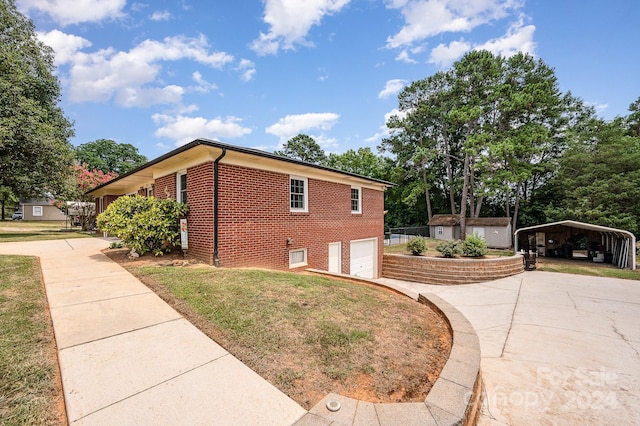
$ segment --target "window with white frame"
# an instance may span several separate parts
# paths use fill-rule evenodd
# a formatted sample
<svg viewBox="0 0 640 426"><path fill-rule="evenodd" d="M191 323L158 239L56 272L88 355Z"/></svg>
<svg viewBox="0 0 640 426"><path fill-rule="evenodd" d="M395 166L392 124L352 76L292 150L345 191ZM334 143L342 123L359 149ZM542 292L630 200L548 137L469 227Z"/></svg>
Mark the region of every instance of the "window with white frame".
<svg viewBox="0 0 640 426"><path fill-rule="evenodd" d="M308 182L307 178L292 176L290 178L290 211L295 212L308 212Z"/></svg>
<svg viewBox="0 0 640 426"><path fill-rule="evenodd" d="M437 235L444 235L444 230L443 226L438 226L437 225L436 230Z"/></svg>
<svg viewBox="0 0 640 426"><path fill-rule="evenodd" d="M33 206L32 212L34 217L39 216L43 216L43 207L41 206Z"/></svg>
<svg viewBox="0 0 640 426"><path fill-rule="evenodd" d="M187 176L186 171L177 173L177 192L176 201L183 203L187 203Z"/></svg>
<svg viewBox="0 0 640 426"><path fill-rule="evenodd" d="M361 213L362 197L362 191L360 187L351 187L351 209L352 213L356 214L357 213Z"/></svg>
<svg viewBox="0 0 640 426"><path fill-rule="evenodd" d="M307 265L307 249L296 249L298 250L293 250L289 252L289 268L295 268L305 266Z"/></svg>

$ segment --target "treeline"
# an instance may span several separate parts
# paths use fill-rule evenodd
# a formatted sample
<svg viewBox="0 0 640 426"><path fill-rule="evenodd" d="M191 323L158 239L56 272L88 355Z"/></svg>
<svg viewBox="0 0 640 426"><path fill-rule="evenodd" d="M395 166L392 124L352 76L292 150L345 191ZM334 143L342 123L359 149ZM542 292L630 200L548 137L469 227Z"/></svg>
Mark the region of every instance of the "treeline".
<svg viewBox="0 0 640 426"><path fill-rule="evenodd" d="M391 134L381 142L378 155L368 148L326 155L315 141L307 135L299 135L288 142L278 154L393 182L396 186L388 190L386 201L386 226L425 225L435 213L459 214L464 228L465 218L492 216L510 217L515 228L564 219L571 219L625 229L640 235L640 98L630 105L628 115L609 121L599 118L594 108L571 94L560 92L554 70L542 61L523 53L507 58L482 50L468 53L450 69L412 83L399 94L399 112L387 122Z"/></svg>

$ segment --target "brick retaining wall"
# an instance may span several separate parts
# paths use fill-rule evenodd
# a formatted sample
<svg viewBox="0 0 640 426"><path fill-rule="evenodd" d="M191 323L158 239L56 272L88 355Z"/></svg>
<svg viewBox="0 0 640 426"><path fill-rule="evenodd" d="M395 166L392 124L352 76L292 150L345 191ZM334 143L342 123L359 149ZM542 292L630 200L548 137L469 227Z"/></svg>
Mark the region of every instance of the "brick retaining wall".
<svg viewBox="0 0 640 426"><path fill-rule="evenodd" d="M469 258L457 258L451 259L420 256L389 254L385 254L383 258L382 277L429 284L439 284L448 285L484 282L515 275L524 271L523 257L519 254L513 256L477 259Z"/></svg>

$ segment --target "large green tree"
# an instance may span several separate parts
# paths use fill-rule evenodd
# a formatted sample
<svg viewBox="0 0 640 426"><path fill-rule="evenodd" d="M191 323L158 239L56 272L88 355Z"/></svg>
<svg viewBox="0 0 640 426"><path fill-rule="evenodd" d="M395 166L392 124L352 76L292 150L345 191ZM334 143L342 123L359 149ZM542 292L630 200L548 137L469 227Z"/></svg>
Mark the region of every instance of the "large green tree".
<svg viewBox="0 0 640 426"><path fill-rule="evenodd" d="M0 171L0 186L7 187L18 197L36 197L49 193L55 194L67 177L73 160L72 150L68 140L73 134L72 124L66 119L60 106L60 85L54 74L53 51L37 39L32 22L17 11L14 0L0 0Z"/></svg>
<svg viewBox="0 0 640 426"><path fill-rule="evenodd" d="M100 170L104 173L109 173L114 172L120 175L146 163L148 161L146 157L140 154L135 146L125 143L118 143L112 140L106 139L101 139L90 142L77 146L74 150L79 164L86 164L87 169L94 170Z"/></svg>
<svg viewBox="0 0 640 426"><path fill-rule="evenodd" d="M386 158L376 155L369 147L364 147L356 150L350 149L341 154L330 153L324 163L329 167L371 178L385 180L389 179L390 168L394 166Z"/></svg>
<svg viewBox="0 0 640 426"><path fill-rule="evenodd" d="M387 124L393 133L383 141L381 148L393 154L408 175L415 175L413 198L419 193L425 194L428 220L432 215L431 200L433 191L448 199L450 214L459 214L463 236L467 216L478 217L486 201L503 200L504 212L517 224L518 207L524 190L551 152L558 152L554 147L560 140L564 104L553 70L541 61L523 53L506 58L484 51L471 51L449 69L407 86L399 95L399 114L391 118Z"/></svg>
<svg viewBox="0 0 640 426"><path fill-rule="evenodd" d="M628 134L622 119L617 119L610 122L594 120L589 127L582 130L560 160L558 174L550 186L556 196L554 201L545 212L550 220L571 219L629 230L640 236L640 148L640 138Z"/></svg>
<svg viewBox="0 0 640 426"><path fill-rule="evenodd" d="M285 143L282 150L278 150L274 152L277 155L289 158L303 161L315 164L323 164L326 159L326 155L324 151L316 141L312 137L305 134L299 134L292 138Z"/></svg>

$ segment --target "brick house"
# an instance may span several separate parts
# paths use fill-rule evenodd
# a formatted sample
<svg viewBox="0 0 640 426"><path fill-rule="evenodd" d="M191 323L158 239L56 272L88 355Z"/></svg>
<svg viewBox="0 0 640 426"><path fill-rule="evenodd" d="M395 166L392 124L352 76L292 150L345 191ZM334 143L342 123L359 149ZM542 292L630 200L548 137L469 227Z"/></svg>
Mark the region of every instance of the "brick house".
<svg viewBox="0 0 640 426"><path fill-rule="evenodd" d="M188 223L188 253L210 264L225 267L260 267L282 270L298 270L311 268L364 277L380 277L382 263L384 224L384 192L390 183L283 157L257 150L202 139L198 139L90 191L96 198L97 213L103 212L118 196L137 194L176 199L189 204Z"/></svg>

